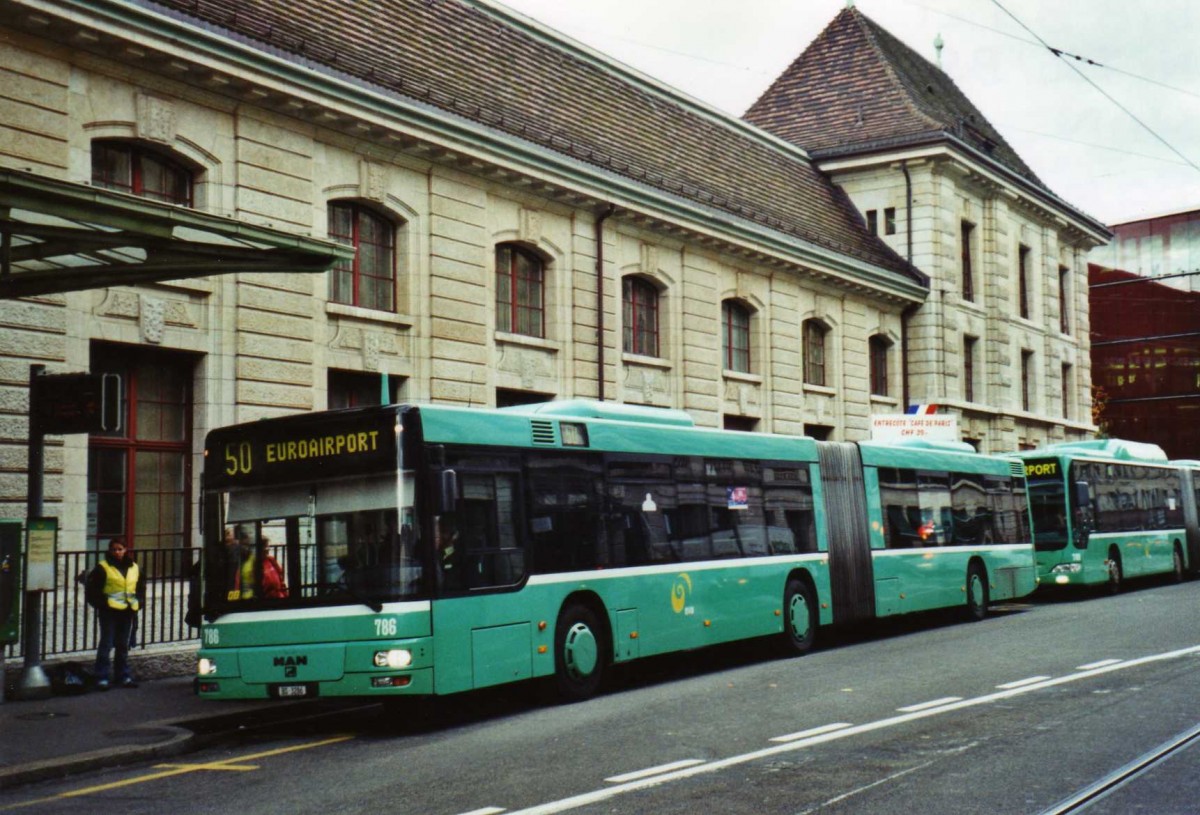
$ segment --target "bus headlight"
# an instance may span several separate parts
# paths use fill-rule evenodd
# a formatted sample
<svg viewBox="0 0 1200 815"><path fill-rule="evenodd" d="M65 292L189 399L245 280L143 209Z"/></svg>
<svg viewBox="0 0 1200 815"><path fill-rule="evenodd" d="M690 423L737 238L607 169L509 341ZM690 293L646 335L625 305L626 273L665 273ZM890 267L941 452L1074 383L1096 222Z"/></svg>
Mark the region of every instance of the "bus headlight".
<svg viewBox="0 0 1200 815"><path fill-rule="evenodd" d="M203 676L217 673L217 665L215 661L208 658L202 658L198 660L197 674Z"/></svg>
<svg viewBox="0 0 1200 815"><path fill-rule="evenodd" d="M374 666L382 668L402 669L409 667L412 662L412 656L411 651L404 649L392 649L385 651L379 651L374 654Z"/></svg>

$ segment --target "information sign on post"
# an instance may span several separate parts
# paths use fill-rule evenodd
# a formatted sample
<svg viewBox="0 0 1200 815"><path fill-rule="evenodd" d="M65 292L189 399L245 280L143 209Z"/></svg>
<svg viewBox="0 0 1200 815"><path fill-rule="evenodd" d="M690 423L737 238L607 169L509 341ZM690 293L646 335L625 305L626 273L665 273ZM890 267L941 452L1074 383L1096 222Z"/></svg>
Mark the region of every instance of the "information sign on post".
<svg viewBox="0 0 1200 815"><path fill-rule="evenodd" d="M57 548L58 518L32 518L27 521L26 536L26 568L25 591L53 591L55 587L55 569Z"/></svg>
<svg viewBox="0 0 1200 815"><path fill-rule="evenodd" d="M121 396L120 377L115 374L89 373L69 373L65 374L44 374L31 378L31 416L37 423L40 432L52 435L83 433L112 432L120 429L121 413Z"/></svg>

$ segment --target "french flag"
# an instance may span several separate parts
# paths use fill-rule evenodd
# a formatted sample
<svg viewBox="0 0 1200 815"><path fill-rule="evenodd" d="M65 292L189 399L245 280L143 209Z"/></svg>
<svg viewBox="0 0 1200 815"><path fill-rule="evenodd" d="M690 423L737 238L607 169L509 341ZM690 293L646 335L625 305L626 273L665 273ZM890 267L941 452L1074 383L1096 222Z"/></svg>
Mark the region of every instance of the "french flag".
<svg viewBox="0 0 1200 815"><path fill-rule="evenodd" d="M938 406L934 404L914 404L908 406L906 410L906 415L932 415L937 413Z"/></svg>

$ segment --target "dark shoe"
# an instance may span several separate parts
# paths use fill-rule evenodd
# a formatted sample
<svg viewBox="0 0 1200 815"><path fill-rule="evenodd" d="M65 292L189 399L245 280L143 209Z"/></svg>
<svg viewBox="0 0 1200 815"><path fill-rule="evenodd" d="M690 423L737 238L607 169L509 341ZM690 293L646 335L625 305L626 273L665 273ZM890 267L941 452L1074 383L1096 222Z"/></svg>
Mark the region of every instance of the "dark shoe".
<svg viewBox="0 0 1200 815"><path fill-rule="evenodd" d="M124 688L131 689L135 689L139 686L137 682L130 678L126 678L120 682L119 687Z"/></svg>
<svg viewBox="0 0 1200 815"><path fill-rule="evenodd" d="M96 689L100 691L108 691L110 687L109 680L98 680L96 684Z"/></svg>

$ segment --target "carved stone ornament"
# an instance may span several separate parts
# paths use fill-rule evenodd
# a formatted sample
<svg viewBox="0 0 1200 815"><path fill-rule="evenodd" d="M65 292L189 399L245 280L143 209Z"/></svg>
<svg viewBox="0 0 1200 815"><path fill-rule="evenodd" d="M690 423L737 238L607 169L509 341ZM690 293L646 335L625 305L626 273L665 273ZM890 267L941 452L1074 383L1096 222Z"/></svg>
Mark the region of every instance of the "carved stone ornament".
<svg viewBox="0 0 1200 815"><path fill-rule="evenodd" d="M382 203L385 197L384 169L377 163L362 159L360 163L360 194L366 199Z"/></svg>
<svg viewBox="0 0 1200 815"><path fill-rule="evenodd" d="M137 98L137 134L139 138L169 144L174 142L177 130L176 111L173 103L167 100L145 94L139 94Z"/></svg>
<svg viewBox="0 0 1200 815"><path fill-rule="evenodd" d="M165 326L166 304L162 299L148 297L144 295L140 297L139 322L142 339L146 343L160 344L163 340Z"/></svg>
<svg viewBox="0 0 1200 815"><path fill-rule="evenodd" d="M370 371L374 371L379 370L381 351L381 344L379 334L368 332L363 332L361 350L364 369Z"/></svg>
<svg viewBox="0 0 1200 815"><path fill-rule="evenodd" d="M543 228L542 218L542 214L540 210L521 208L521 238L536 244L541 241Z"/></svg>

